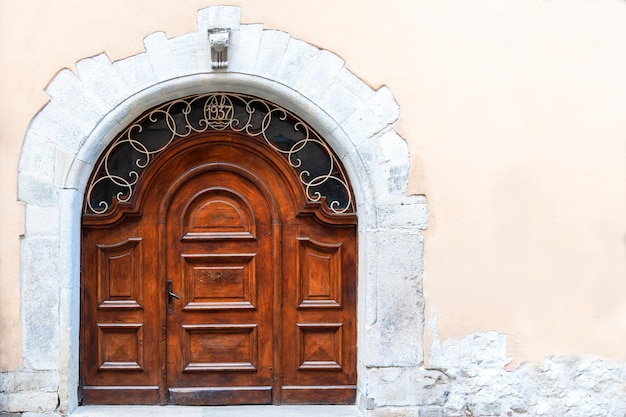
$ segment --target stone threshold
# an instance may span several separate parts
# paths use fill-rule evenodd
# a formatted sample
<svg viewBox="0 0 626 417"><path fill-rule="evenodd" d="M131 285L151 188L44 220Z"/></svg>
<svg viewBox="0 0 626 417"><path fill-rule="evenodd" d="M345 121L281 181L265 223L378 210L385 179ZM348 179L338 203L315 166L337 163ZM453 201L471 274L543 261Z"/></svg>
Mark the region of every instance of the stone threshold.
<svg viewBox="0 0 626 417"><path fill-rule="evenodd" d="M71 413L70 417L170 417L174 416L187 417L362 417L363 415L357 406L335 405L285 405L281 406L263 405L252 405L248 406L81 406Z"/></svg>

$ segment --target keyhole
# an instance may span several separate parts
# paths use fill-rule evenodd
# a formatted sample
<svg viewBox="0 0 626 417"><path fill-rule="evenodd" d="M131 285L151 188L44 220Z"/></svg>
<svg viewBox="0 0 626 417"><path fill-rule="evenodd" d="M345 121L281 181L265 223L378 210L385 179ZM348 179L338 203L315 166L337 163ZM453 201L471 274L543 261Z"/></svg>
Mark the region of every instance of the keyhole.
<svg viewBox="0 0 626 417"><path fill-rule="evenodd" d="M217 272L217 278L219 279L221 276L221 272Z"/></svg>

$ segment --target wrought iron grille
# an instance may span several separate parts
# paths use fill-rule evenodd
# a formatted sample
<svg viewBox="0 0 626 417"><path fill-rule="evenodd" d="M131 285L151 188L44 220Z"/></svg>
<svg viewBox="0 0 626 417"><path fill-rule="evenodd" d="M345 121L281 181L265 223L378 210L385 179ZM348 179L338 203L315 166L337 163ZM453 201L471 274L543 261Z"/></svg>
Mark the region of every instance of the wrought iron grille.
<svg viewBox="0 0 626 417"><path fill-rule="evenodd" d="M242 132L250 137L263 139L271 148L285 157L291 167L295 169L309 201L313 202L324 201L333 213L354 213L354 204L352 192L342 166L333 152L323 139L307 124L291 112L269 101L246 95L230 93L210 93L181 98L160 105L135 121L115 138L99 161L87 189L85 214L105 214L112 206L114 199L121 203L130 201L135 187L142 173L157 155L177 140L181 140L195 133L210 131L225 131Z"/></svg>

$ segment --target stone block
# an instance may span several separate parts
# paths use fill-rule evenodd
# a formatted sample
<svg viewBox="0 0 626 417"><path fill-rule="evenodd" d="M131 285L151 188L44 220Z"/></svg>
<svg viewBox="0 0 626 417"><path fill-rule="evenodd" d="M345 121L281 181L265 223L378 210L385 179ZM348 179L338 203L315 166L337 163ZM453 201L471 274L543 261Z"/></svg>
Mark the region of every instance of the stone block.
<svg viewBox="0 0 626 417"><path fill-rule="evenodd" d="M380 291L388 292L390 296L398 296L402 297L412 295L403 291L409 288L416 291L416 294L421 294L421 278L422 266L421 255L423 248L423 239L420 233L409 229L390 229L386 230L380 229L378 234L379 240L378 255L379 275L385 278L381 283Z"/></svg>
<svg viewBox="0 0 626 417"><path fill-rule="evenodd" d="M56 391L59 386L59 380L58 373L54 371L40 372L28 372L25 371L21 372L14 372L12 380L11 391L15 392L39 390L44 391Z"/></svg>
<svg viewBox="0 0 626 417"><path fill-rule="evenodd" d="M354 95L358 97L361 101L366 102L376 95L378 93L345 66L339 71L336 81L336 83L343 86L347 89L353 92Z"/></svg>
<svg viewBox="0 0 626 417"><path fill-rule="evenodd" d="M13 372L1 372L0 375L0 393L6 392L12 390L13 382Z"/></svg>
<svg viewBox="0 0 626 417"><path fill-rule="evenodd" d="M48 152L54 149L54 146L50 140L46 137L45 132L29 130L27 132L22 145L21 153L18 168L18 172L26 172L33 173L40 172L49 161L49 156L46 152L42 152L43 148L48 148Z"/></svg>
<svg viewBox="0 0 626 417"><path fill-rule="evenodd" d="M51 101L39 112L31 122L29 130L38 133L48 139L53 143L71 153L76 153L85 139L94 127L97 122L101 118L99 114L93 117L89 117L89 109L85 109L83 113L72 110L71 106L62 105L55 101Z"/></svg>
<svg viewBox="0 0 626 417"><path fill-rule="evenodd" d="M235 29L239 27L241 18L241 9L235 6L217 5L198 10L197 22L198 32L206 34L209 28L226 28Z"/></svg>
<svg viewBox="0 0 626 417"><path fill-rule="evenodd" d="M62 69L48 85L45 90L52 101L62 108L69 114L81 119L86 126L94 126L100 120L104 113L105 108L93 94L90 90L85 88L85 84L69 69Z"/></svg>
<svg viewBox="0 0 626 417"><path fill-rule="evenodd" d="M87 165L94 165L98 160L102 152L115 137L140 114L143 113L143 108L137 109L133 106L127 105L128 101L118 106L97 125L90 135L91 139L86 142L76 154L76 159ZM73 178L79 175L86 177L90 176L91 170L85 173L73 172L68 173L69 178ZM84 184L89 178L77 178L73 182L79 184ZM81 167L81 164L73 163L71 170ZM122 125L119 119L123 119L126 124ZM83 188L78 187L81 192Z"/></svg>
<svg viewBox="0 0 626 417"><path fill-rule="evenodd" d="M24 346L24 362L35 370L50 370L58 368L59 324L59 246L58 237L27 237L22 240L21 260L22 264L22 290Z"/></svg>
<svg viewBox="0 0 626 417"><path fill-rule="evenodd" d="M294 89L299 85L299 80L306 77L321 51L312 45L294 38L290 38L289 40L276 77L276 80Z"/></svg>
<svg viewBox="0 0 626 417"><path fill-rule="evenodd" d="M335 54L325 50L321 50L307 75L301 78L297 87L299 91L312 101L315 102L321 99L326 93L330 87L335 81L345 66L345 62Z"/></svg>
<svg viewBox="0 0 626 417"><path fill-rule="evenodd" d="M428 407L424 407L420 408L419 417L443 417L443 411L442 407L434 407L430 406Z"/></svg>
<svg viewBox="0 0 626 417"><path fill-rule="evenodd" d="M468 404L468 408L472 415L477 416L485 417L490 416L501 416L501 404L496 401L490 401L488 402L480 402L472 404Z"/></svg>
<svg viewBox="0 0 626 417"><path fill-rule="evenodd" d="M77 285L75 288L62 288L60 297L61 301L60 314L60 333L59 337L60 341L59 371L60 377L58 394L60 402L59 411L63 412L70 408L70 404L76 404L78 401L76 388L79 383L78 377L79 351L78 341L79 337L79 303L80 291Z"/></svg>
<svg viewBox="0 0 626 417"><path fill-rule="evenodd" d="M113 64L118 70L124 79L128 89L127 92L127 96L130 96L151 86L158 82L152 66L149 55L145 53L141 53L115 62Z"/></svg>
<svg viewBox="0 0 626 417"><path fill-rule="evenodd" d="M211 59L208 35L194 32L170 39L168 43L171 54L172 64L178 68L171 68L176 72L179 77L190 74L211 72Z"/></svg>
<svg viewBox="0 0 626 417"><path fill-rule="evenodd" d="M238 30L232 31L230 35L230 45L228 53L229 62L228 67L228 72L253 73L256 64L257 56L263 30L263 25L259 24L242 25Z"/></svg>
<svg viewBox="0 0 626 417"><path fill-rule="evenodd" d="M51 141L38 132L29 131L25 139L22 149L22 157L18 169L18 173L37 178L42 182L48 182L50 186L54 185L54 168L50 161L54 160L55 146Z"/></svg>
<svg viewBox="0 0 626 417"><path fill-rule="evenodd" d="M384 175L388 192L393 195L402 195L406 190L410 165L408 146L405 140L401 137L392 129L389 129L381 135L376 136L370 140L370 145L375 151L382 174Z"/></svg>
<svg viewBox="0 0 626 417"><path fill-rule="evenodd" d="M167 40L168 46L171 52L173 53L177 51L192 50L197 50L197 52L206 51L208 44L208 36L205 34L201 34L197 32L192 32L171 38ZM191 63L192 66L195 63Z"/></svg>
<svg viewBox="0 0 626 417"><path fill-rule="evenodd" d="M58 402L58 397L56 392L47 392L39 390L30 390L7 394L3 408L5 412L14 413L24 412L51 413L56 409Z"/></svg>
<svg viewBox="0 0 626 417"><path fill-rule="evenodd" d="M58 203L59 194L57 189L52 183L53 176L46 178L36 173L32 174L24 172L20 172L18 175L18 199L22 202L43 205L53 205Z"/></svg>
<svg viewBox="0 0 626 417"><path fill-rule="evenodd" d="M392 368L370 368L367 375L368 381L368 390L366 395L374 401L375 407L399 406L404 406L415 405L414 394L413 380L410 369L398 367Z"/></svg>
<svg viewBox="0 0 626 417"><path fill-rule="evenodd" d="M418 404L424 406L443 406L447 401L449 394L449 390L450 378L439 370L424 369L418 368L412 373L415 399Z"/></svg>
<svg viewBox="0 0 626 417"><path fill-rule="evenodd" d="M405 366L417 366L423 359L422 339L423 335L423 297L421 285L422 262L420 257L423 245L421 234L407 231L378 231L377 274L377 318L375 324L368 329L365 361L368 366L390 367Z"/></svg>
<svg viewBox="0 0 626 417"><path fill-rule="evenodd" d="M174 61L164 32L155 32L155 33L148 35L144 40L145 49L149 57L155 75L158 81L163 81L175 78L179 75L177 71L179 68Z"/></svg>
<svg viewBox="0 0 626 417"><path fill-rule="evenodd" d="M173 76L173 78L163 80L152 86L147 90L140 93L130 102L127 108L128 113L124 114L120 109L116 108L111 123L115 122L121 126L120 132L127 128L129 124L139 117L144 112L152 108L160 105L168 101L181 97L181 88L184 88L184 81L188 78L184 77L177 77ZM111 139L118 135L114 135L104 142L109 143Z"/></svg>
<svg viewBox="0 0 626 417"><path fill-rule="evenodd" d="M409 229L413 228L421 230L425 230L428 226L429 216L429 212L427 204L424 198L416 197L404 197L377 204L378 227L385 229Z"/></svg>
<svg viewBox="0 0 626 417"><path fill-rule="evenodd" d="M67 175L73 161L74 155L68 153L60 148L55 147L54 152L54 162L53 166L54 172L54 183L55 187L63 189Z"/></svg>
<svg viewBox="0 0 626 417"><path fill-rule="evenodd" d="M393 96L387 87L381 87L376 93L366 99L363 105L356 109L345 122L344 127L351 139L357 145L361 142L373 137L395 123L399 117L399 107Z"/></svg>
<svg viewBox="0 0 626 417"><path fill-rule="evenodd" d="M59 228L59 210L57 206L40 206L32 204L26 205L25 216L25 233L29 236L44 236L57 235Z"/></svg>
<svg viewBox="0 0 626 417"><path fill-rule="evenodd" d="M88 58L78 61L76 65L79 78L84 86L91 94L97 98L98 107L104 111L102 116L122 101L128 97L128 86L125 81L117 66L113 65L106 54L102 54ZM104 78L108 81L105 83L101 82Z"/></svg>
<svg viewBox="0 0 626 417"><path fill-rule="evenodd" d="M60 227L58 232L60 244L59 249L60 256L58 265L61 279L59 283L60 288L75 288L79 287L78 278L75 282L71 282L69 277L78 277L80 266L80 239L81 221L80 216L72 215L72 213L80 213L82 208L83 198L83 194L72 189L62 190L60 196Z"/></svg>
<svg viewBox="0 0 626 417"><path fill-rule="evenodd" d="M357 198L356 204L360 206L374 202L380 199L380 190L379 183L382 182L380 176L373 172L377 168L372 165L372 161L375 156L366 146L362 146L351 151L343 156L342 162L350 178L354 178L359 179L358 187L355 191Z"/></svg>
<svg viewBox="0 0 626 417"><path fill-rule="evenodd" d="M60 186L61 188L75 190L81 193L83 193L86 187L90 174L92 171L94 166L77 158L74 158L67 169L65 176L62 180L58 180L61 182Z"/></svg>
<svg viewBox="0 0 626 417"><path fill-rule="evenodd" d="M360 285L363 285L365 289L365 322L367 326L372 326L376 323L377 317L377 295L378 277L377 256L378 240L377 233L372 231L367 231L359 235L359 273L365 274L364 280L360 280ZM367 332L361 332L363 337ZM366 343L361 343L361 346L366 346Z"/></svg>
<svg viewBox="0 0 626 417"><path fill-rule="evenodd" d="M324 95L320 100L320 104L338 124L342 124L353 114L364 105L365 100L367 99L363 93L364 88L353 81L356 77L344 67L338 71L336 78L326 91ZM353 133L348 130L342 125L343 128L354 143L358 143L352 137Z"/></svg>
<svg viewBox="0 0 626 417"><path fill-rule="evenodd" d="M288 33L275 30L264 30L261 36L254 72L257 75L270 79L275 78L283 58L288 43L291 37Z"/></svg>

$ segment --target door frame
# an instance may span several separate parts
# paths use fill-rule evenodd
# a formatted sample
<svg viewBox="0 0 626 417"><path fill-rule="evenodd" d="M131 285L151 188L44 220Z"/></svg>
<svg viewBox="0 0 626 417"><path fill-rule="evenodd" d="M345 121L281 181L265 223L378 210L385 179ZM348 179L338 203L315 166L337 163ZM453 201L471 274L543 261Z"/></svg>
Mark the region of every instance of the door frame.
<svg viewBox="0 0 626 417"><path fill-rule="evenodd" d="M423 360L424 300L422 293L423 245L422 232L429 224L426 197L405 195L410 166L407 144L392 128L399 115L399 108L387 87L374 91L349 71L337 56L278 31L263 30L257 25L240 25L240 8L216 6L199 11L198 32L167 40L161 31L146 37L146 52L112 63L105 54L79 61L78 76L68 69L58 72L45 90L52 100L33 118L26 133L18 169L18 199L25 204L25 230L20 249L20 268L23 350L22 375L32 373L34 382L44 377L57 382L54 397L59 399L58 413L68 413L77 406L80 251L80 223L84 190L94 163L118 131L148 109L167 100L186 95L214 91L229 91L263 97L299 115L324 137L344 164L355 194L359 222L358 331L359 403L376 409L380 395L390 390L382 374L386 368L418 370ZM207 27L229 27L236 35L229 50L229 65L227 69L212 70L206 33ZM290 59L305 51L314 61ZM41 410L48 410L48 397L42 396Z"/></svg>

